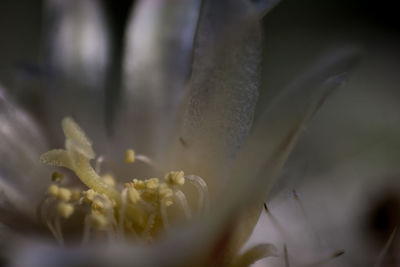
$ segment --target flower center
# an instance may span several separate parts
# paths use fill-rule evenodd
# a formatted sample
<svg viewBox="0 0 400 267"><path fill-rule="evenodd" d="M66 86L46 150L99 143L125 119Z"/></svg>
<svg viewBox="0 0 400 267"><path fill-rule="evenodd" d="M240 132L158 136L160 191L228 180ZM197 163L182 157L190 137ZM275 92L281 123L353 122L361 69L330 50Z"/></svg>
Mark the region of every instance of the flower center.
<svg viewBox="0 0 400 267"><path fill-rule="evenodd" d="M201 177L193 175L185 175L183 171L170 171L162 178L151 178L143 180L134 179L128 183L118 184L112 174L99 174L99 168L94 169L89 162L96 157L91 142L83 131L72 118L66 118L61 122L66 139L64 149L57 149L46 152L40 158L42 162L50 165L68 168L74 172L77 176L88 188L80 189L69 187L62 185L63 175L57 172L53 174L52 179L53 183L48 187L47 195L39 206L39 214L41 219L48 227L58 242L62 244L64 239L61 226L71 220L75 215L83 220L83 241L87 242L98 233L105 233L110 237L121 237L131 239L140 239L146 241L151 241L155 235L169 227L169 210L172 205L177 205L182 216L189 220L193 214L185 194L183 185L187 182L191 183L197 190L198 194L197 201L197 212L203 212L208 209L208 191L206 183ZM136 155L133 149L127 149L125 155L125 162L129 164L139 161L152 165L152 160L143 155ZM98 157L97 165L101 163L103 157Z"/></svg>

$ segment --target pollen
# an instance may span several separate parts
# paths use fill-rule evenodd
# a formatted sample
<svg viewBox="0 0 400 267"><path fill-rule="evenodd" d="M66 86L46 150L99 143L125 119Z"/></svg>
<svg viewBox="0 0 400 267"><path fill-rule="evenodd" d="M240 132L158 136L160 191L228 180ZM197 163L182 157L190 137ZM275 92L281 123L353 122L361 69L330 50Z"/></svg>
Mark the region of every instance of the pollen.
<svg viewBox="0 0 400 267"><path fill-rule="evenodd" d="M57 185L53 184L51 184L48 188L48 194L53 197L56 198L58 196L59 188Z"/></svg>
<svg viewBox="0 0 400 267"><path fill-rule="evenodd" d="M140 239L145 242L151 242L155 236L164 231L168 230L171 215L177 216L184 220L191 220L193 208L199 212L206 212L208 205L207 186L204 180L198 176L192 175L185 176L183 170L165 172L163 178L154 177L142 179L134 178L130 182L118 183L118 179L114 176L112 171L104 174L99 173L101 168L93 168L90 161L96 158L91 142L83 131L72 118L65 118L62 123L63 130L66 138L65 149L54 149L43 154L40 158L42 162L54 166L66 168L74 172L76 176L82 183L80 188L66 186L63 174L55 172L52 177L53 183L49 185L45 200L40 207L41 218L58 241L63 240L62 225L57 218L63 218L62 224L67 224L75 210L80 210L79 214L83 214L81 221L83 235L82 239L86 242L92 238L96 240L95 236L96 230L106 231L108 236L122 237L128 239ZM125 153L125 163L133 163L136 159L154 168L155 162L145 155L135 155L134 149L127 149ZM198 191L196 207L192 207L187 200L183 186L186 181L193 185ZM168 208L176 203L176 207L173 212ZM101 163L105 157L101 156L96 162Z"/></svg>
<svg viewBox="0 0 400 267"><path fill-rule="evenodd" d="M173 185L182 185L185 183L184 172L182 171L171 171L165 175L165 179L168 184Z"/></svg>
<svg viewBox="0 0 400 267"><path fill-rule="evenodd" d="M70 201L72 196L72 191L70 189L64 188L59 188L57 196L58 199L66 202Z"/></svg>
<svg viewBox="0 0 400 267"><path fill-rule="evenodd" d="M134 163L135 159L135 153L133 149L127 149L125 152L125 163Z"/></svg>
<svg viewBox="0 0 400 267"><path fill-rule="evenodd" d="M63 202L60 202L57 207L58 214L62 217L66 219L67 219L73 214L74 210L74 206L71 204Z"/></svg>

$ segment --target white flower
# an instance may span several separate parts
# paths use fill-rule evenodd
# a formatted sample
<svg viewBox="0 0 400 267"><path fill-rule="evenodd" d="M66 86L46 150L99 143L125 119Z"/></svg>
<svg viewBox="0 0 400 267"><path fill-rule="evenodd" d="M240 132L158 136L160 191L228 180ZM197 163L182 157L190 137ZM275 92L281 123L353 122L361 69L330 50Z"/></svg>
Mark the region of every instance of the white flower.
<svg viewBox="0 0 400 267"><path fill-rule="evenodd" d="M1 220L9 228L1 234L12 239L1 243L10 249L4 253L13 266L161 266L246 266L260 258L277 254L272 244L262 244L242 253L240 249L250 235L263 207L264 199L280 169L305 127L329 93L343 81L344 74L354 62L353 49L340 49L324 57L289 86L254 119L262 72L262 34L260 21L274 3L267 1L179 1L142 0L136 3L126 35L123 92L116 88L111 98L105 98L103 83L96 81L96 75L102 75L107 64L106 43L103 38L99 13L94 13L96 1L75 1L65 2L50 0L51 10L66 12L58 22L59 30L55 32L55 65L64 78L58 81L59 89L50 88L41 96L46 112L34 119L17 106L1 88L0 102ZM61 147L59 122L66 116L73 116L86 133L69 117L62 121L65 138L65 149L51 150L42 156L42 161L71 169L76 176L60 168L67 181L59 181L61 174L54 174L56 183L49 187L50 169L39 163L39 156L49 150L45 138ZM79 214L78 209L87 201L90 207ZM56 239L61 244L66 240L76 241L64 246L56 244ZM94 158L102 168L92 168ZM123 154L128 147L125 161L134 165L123 163ZM193 183L193 188L186 187L186 181ZM176 204L180 204L181 209L171 210ZM98 229L94 233L85 227ZM77 38L69 45L69 38ZM78 184L76 175L84 184ZM95 150L102 155L96 158ZM76 244L79 238L84 244Z"/></svg>

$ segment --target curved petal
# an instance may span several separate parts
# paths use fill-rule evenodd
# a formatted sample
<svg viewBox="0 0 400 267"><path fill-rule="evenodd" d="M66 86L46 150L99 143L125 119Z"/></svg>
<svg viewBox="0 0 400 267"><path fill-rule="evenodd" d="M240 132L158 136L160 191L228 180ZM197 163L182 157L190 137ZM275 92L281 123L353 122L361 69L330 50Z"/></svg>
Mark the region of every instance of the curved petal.
<svg viewBox="0 0 400 267"><path fill-rule="evenodd" d="M45 170L39 161L40 154L47 150L47 145L43 134L31 117L14 104L12 100L8 97L0 85L0 177L5 181L1 183L7 188L0 187L3 192L3 197L7 197L12 202L19 206L17 202L24 198L27 199L37 199L37 194L43 192L45 183L47 179ZM31 206L28 204L24 210Z"/></svg>
<svg viewBox="0 0 400 267"><path fill-rule="evenodd" d="M46 0L46 8L48 37L49 56L51 71L57 75L61 75L68 80L92 88L97 88L103 85L105 73L105 69L108 59L108 35L105 29L105 23L103 15L97 0L72 0L68 1L56 0Z"/></svg>
<svg viewBox="0 0 400 267"><path fill-rule="evenodd" d="M45 0L45 27L46 33L43 44L46 49L47 68L44 92L39 100L41 101L38 117L49 135L49 139L53 145L60 146L63 138L59 130L59 123L65 116L73 116L88 128L90 134L98 144L103 144L105 139L104 110L105 86L109 54L108 31L100 0L74 0L70 1L54 0ZM102 147L97 150L103 152Z"/></svg>
<svg viewBox="0 0 400 267"><path fill-rule="evenodd" d="M225 195L227 199L225 209L229 212L240 208L245 209L249 205L257 205L263 202L275 179L301 134L327 96L336 88L343 83L346 76L342 71L347 71L353 67L358 57L357 50L346 48L331 53L318 62L278 96L270 107L266 109L238 155L230 175L231 179ZM252 212L245 230L240 228L237 232L242 234L242 242L246 241L259 218L259 213Z"/></svg>
<svg viewBox="0 0 400 267"><path fill-rule="evenodd" d="M176 114L177 107L183 93L189 75L193 44L201 1L195 0L143 0L138 2L133 10L126 35L126 40L124 70L124 90L122 104L122 112L119 122L119 127L125 135L130 137L129 143L133 143L135 148L152 156L158 153L157 148L164 146L166 137L172 127L172 120Z"/></svg>
<svg viewBox="0 0 400 267"><path fill-rule="evenodd" d="M266 7L250 1L238 1L225 0L221 1L204 1L195 43L194 59L189 89L185 97L182 110L182 125L178 130L175 141L175 160L189 172L195 173L213 182L229 168L229 163L240 147L244 138L249 132L253 119L254 110L258 96L261 66L262 35L260 21Z"/></svg>

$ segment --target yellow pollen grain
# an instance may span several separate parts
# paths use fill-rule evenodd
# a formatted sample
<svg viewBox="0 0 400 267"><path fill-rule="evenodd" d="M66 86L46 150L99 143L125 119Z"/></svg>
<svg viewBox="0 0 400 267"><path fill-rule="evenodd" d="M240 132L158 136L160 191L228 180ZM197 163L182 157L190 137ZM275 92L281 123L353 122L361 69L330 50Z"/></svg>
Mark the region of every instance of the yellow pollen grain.
<svg viewBox="0 0 400 267"><path fill-rule="evenodd" d="M134 180L132 181L135 188L139 190L142 190L146 188L146 186L144 182L144 181L136 179L132 179Z"/></svg>
<svg viewBox="0 0 400 267"><path fill-rule="evenodd" d="M71 190L66 188L59 188L57 198L60 200L67 202L71 200L72 194Z"/></svg>
<svg viewBox="0 0 400 267"><path fill-rule="evenodd" d="M127 149L125 152L125 163L134 163L135 159L135 153L133 149Z"/></svg>
<svg viewBox="0 0 400 267"><path fill-rule="evenodd" d="M131 187L129 187L127 192L128 194L128 198L131 202L131 203L135 204L141 199L140 194L135 188Z"/></svg>
<svg viewBox="0 0 400 267"><path fill-rule="evenodd" d="M167 173L164 178L168 184L173 185L182 185L185 183L184 172L182 171L172 171L168 173Z"/></svg>
<svg viewBox="0 0 400 267"><path fill-rule="evenodd" d="M59 188L57 185L53 184L51 184L48 188L47 192L48 192L49 195L56 198L58 196Z"/></svg>
<svg viewBox="0 0 400 267"><path fill-rule="evenodd" d="M158 188L159 184L159 182L158 178L152 178L148 179L144 181L146 189L148 189L153 190Z"/></svg>
<svg viewBox="0 0 400 267"><path fill-rule="evenodd" d="M173 200L172 202L173 196L173 192L171 188L169 188L167 184L164 183L159 186L159 195L160 197L164 202L167 207L173 204Z"/></svg>
<svg viewBox="0 0 400 267"><path fill-rule="evenodd" d="M105 206L103 202L99 199L95 199L92 203L91 208L92 206L92 209L102 213L103 211L104 213Z"/></svg>
<svg viewBox="0 0 400 267"><path fill-rule="evenodd" d="M75 201L80 199L79 198L81 197L81 191L77 189L72 189L71 192L72 192L71 201Z"/></svg>
<svg viewBox="0 0 400 267"><path fill-rule="evenodd" d="M64 218L67 219L73 214L74 210L74 209L73 205L68 203L63 202L59 202L57 208L58 214Z"/></svg>
<svg viewBox="0 0 400 267"><path fill-rule="evenodd" d="M89 190L84 191L82 195L83 195L83 198L87 203L91 203L94 199L97 194L93 189L89 189Z"/></svg>

